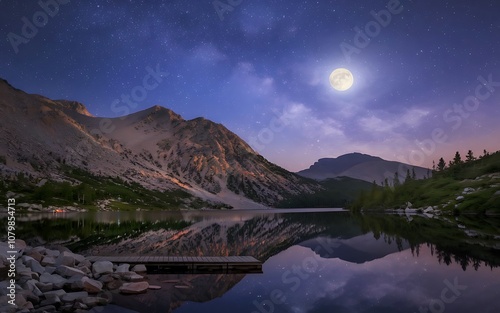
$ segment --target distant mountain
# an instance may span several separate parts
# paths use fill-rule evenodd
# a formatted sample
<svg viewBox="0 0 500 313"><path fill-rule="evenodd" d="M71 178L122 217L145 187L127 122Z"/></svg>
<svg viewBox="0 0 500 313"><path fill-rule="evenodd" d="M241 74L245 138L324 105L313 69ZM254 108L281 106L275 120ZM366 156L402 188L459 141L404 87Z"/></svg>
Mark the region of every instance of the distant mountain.
<svg viewBox="0 0 500 313"><path fill-rule="evenodd" d="M314 249L317 245L334 247L330 252L320 249L319 252L320 257L325 258L338 258L353 263L360 264L382 258L390 254L411 248L409 244L406 240L385 242L384 240L374 240L374 236L372 232L365 234L350 238L336 238L320 237L300 243L301 246L307 247L314 251Z"/></svg>
<svg viewBox="0 0 500 313"><path fill-rule="evenodd" d="M223 126L202 118L186 120L171 110L158 106L118 118L104 118L92 116L82 103L64 100L52 100L42 96L28 94L11 86L4 79L0 82L0 176L10 177L20 172L28 174L36 179L66 180L64 168L77 168L101 177L118 177L127 182L135 182L149 189L160 190L171 190L182 189L202 199L225 203L234 207L258 207L271 206L291 195L311 193L321 188L320 185L288 171L266 160L235 134Z"/></svg>
<svg viewBox="0 0 500 313"><path fill-rule="evenodd" d="M322 180L339 177L349 177L370 182L376 181L378 184L382 184L386 178L391 185L397 171L400 181L404 181L408 170L412 176L414 170L417 179L421 179L429 175L429 169L394 161L388 161L381 158L359 153L350 153L334 158L324 158L319 160L307 169L298 172L299 175L317 180Z"/></svg>

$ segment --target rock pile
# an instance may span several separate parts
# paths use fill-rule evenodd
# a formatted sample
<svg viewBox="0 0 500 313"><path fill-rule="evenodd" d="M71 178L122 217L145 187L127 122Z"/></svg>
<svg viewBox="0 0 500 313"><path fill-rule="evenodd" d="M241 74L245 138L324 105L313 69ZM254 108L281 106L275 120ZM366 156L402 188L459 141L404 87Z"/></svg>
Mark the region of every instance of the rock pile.
<svg viewBox="0 0 500 313"><path fill-rule="evenodd" d="M16 246L18 252L15 264L16 271L15 282L15 306L7 302L12 298L8 297L10 280L7 273L9 268L7 243L0 241L0 295L0 312L86 312L93 307L107 304L111 301L113 292L119 292L123 294L135 294L147 292L151 287L144 276L146 269L144 265L135 265L131 270L129 264L114 264L108 261L102 261L90 262L86 257L72 252L65 248L57 250L40 247L29 247L21 240L16 240Z"/></svg>

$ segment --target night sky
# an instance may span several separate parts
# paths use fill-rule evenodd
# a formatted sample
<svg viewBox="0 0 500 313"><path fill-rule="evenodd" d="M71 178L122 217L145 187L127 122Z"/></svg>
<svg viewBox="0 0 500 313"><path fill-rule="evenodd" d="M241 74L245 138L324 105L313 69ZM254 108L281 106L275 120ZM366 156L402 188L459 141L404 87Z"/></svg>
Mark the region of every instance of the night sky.
<svg viewBox="0 0 500 313"><path fill-rule="evenodd" d="M17 88L56 99L69 99L81 102L96 116L115 117L145 109L157 104L167 107L189 119L202 116L224 125L241 137L266 158L292 171L306 168L319 158L336 156L355 151L429 167L442 156L449 160L457 149L464 155L471 148L478 156L484 149L495 151L500 149L500 2L492 0L465 1L353 0L320 1L270 0L172 1L63 1L54 7L55 0L29 1L0 0L0 75ZM353 72L355 82L352 88L344 92L334 90L329 83L329 74L341 66Z"/></svg>

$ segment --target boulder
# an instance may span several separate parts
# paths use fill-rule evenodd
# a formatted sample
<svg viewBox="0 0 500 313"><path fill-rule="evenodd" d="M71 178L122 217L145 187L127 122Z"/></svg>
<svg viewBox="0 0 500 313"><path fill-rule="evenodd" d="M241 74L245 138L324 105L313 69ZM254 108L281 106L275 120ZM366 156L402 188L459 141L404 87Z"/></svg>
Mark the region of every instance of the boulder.
<svg viewBox="0 0 500 313"><path fill-rule="evenodd" d="M32 252L36 252L42 255L45 255L46 253L47 248L46 250L46 248L42 246L37 246L39 247L34 247L32 250Z"/></svg>
<svg viewBox="0 0 500 313"><path fill-rule="evenodd" d="M92 271L94 275L98 275L105 274L113 273L113 264L109 261L97 261L92 264Z"/></svg>
<svg viewBox="0 0 500 313"><path fill-rule="evenodd" d="M45 292L43 295L46 297L52 295L57 295L60 299L63 295L67 294L65 293L67 292L62 289L58 289L60 290L56 290Z"/></svg>
<svg viewBox="0 0 500 313"><path fill-rule="evenodd" d="M122 264L118 266L117 267L115 271L116 272L121 273L125 272L129 272L130 268L130 265L125 263L126 264Z"/></svg>
<svg viewBox="0 0 500 313"><path fill-rule="evenodd" d="M71 277L76 275L85 276L85 273L78 269L71 267L63 265L59 265L56 270L56 274L58 274L65 277Z"/></svg>
<svg viewBox="0 0 500 313"><path fill-rule="evenodd" d="M464 196L458 196L456 199L456 201L463 201L465 199Z"/></svg>
<svg viewBox="0 0 500 313"><path fill-rule="evenodd" d="M80 266L80 263L77 267L77 269L83 272L84 273L86 274L84 275L89 275L89 277L92 273L90 269L86 266Z"/></svg>
<svg viewBox="0 0 500 313"><path fill-rule="evenodd" d="M144 280L144 277L134 272L127 272L125 273L121 273L122 278L127 281L132 282L138 282Z"/></svg>
<svg viewBox="0 0 500 313"><path fill-rule="evenodd" d="M54 257L48 256L44 256L40 263L41 263L42 266L52 266L56 264Z"/></svg>
<svg viewBox="0 0 500 313"><path fill-rule="evenodd" d="M433 207L430 206L423 211L425 213L433 213L434 211Z"/></svg>
<svg viewBox="0 0 500 313"><path fill-rule="evenodd" d="M30 258L25 264L34 272L39 273L37 274L42 274L45 272L45 268L36 260L32 258Z"/></svg>
<svg viewBox="0 0 500 313"><path fill-rule="evenodd" d="M462 193L463 194L468 194L472 193L476 191L475 189L470 187L465 187Z"/></svg>
<svg viewBox="0 0 500 313"><path fill-rule="evenodd" d="M45 292L51 291L53 288L53 284L51 283L44 283L37 281L35 284L38 288L40 291Z"/></svg>
<svg viewBox="0 0 500 313"><path fill-rule="evenodd" d="M83 290L91 294L100 293L98 292L102 291L103 283L102 283L99 281L94 280L87 277L82 277L81 282L82 280L83 286Z"/></svg>
<svg viewBox="0 0 500 313"><path fill-rule="evenodd" d="M133 282L131 283L126 283L122 285L119 289L120 293L125 294L136 294L145 293L149 287L149 283L147 282Z"/></svg>
<svg viewBox="0 0 500 313"><path fill-rule="evenodd" d="M79 275L76 275L71 277L70 276L67 281L64 288L71 291L82 291L83 289L83 285L82 278L86 276L81 277L83 276Z"/></svg>
<svg viewBox="0 0 500 313"><path fill-rule="evenodd" d="M54 287L54 289L62 289L65 283L66 283L66 279L61 276L57 274L53 274L43 273L40 277L40 282L45 283L52 283Z"/></svg>
<svg viewBox="0 0 500 313"><path fill-rule="evenodd" d="M111 282L115 280L112 275L108 274L106 274L99 277L98 281L102 282L104 284Z"/></svg>
<svg viewBox="0 0 500 313"><path fill-rule="evenodd" d="M148 289L153 290L160 290L162 287L158 285L149 285Z"/></svg>
<svg viewBox="0 0 500 313"><path fill-rule="evenodd" d="M37 251L33 250L31 251L29 251L31 252L26 254L31 257L36 260L36 261L41 262L44 256Z"/></svg>
<svg viewBox="0 0 500 313"><path fill-rule="evenodd" d="M146 266L142 264L138 264L134 266L131 270L132 271L138 273L143 273L147 272Z"/></svg>
<svg viewBox="0 0 500 313"><path fill-rule="evenodd" d="M92 267L92 263L87 259L83 259L85 260L79 262L78 265L79 269L81 267L86 267L90 269Z"/></svg>
<svg viewBox="0 0 500 313"><path fill-rule="evenodd" d="M21 294L22 294L28 302L30 302L33 304L38 304L40 301L40 297L36 296L32 291L28 290L23 290L18 293Z"/></svg>
<svg viewBox="0 0 500 313"><path fill-rule="evenodd" d="M57 266L62 265L73 267L76 265L76 261L74 257L70 254L66 252L64 252L60 254L59 255L56 259L56 263L55 263Z"/></svg>
<svg viewBox="0 0 500 313"><path fill-rule="evenodd" d="M47 294L49 295L45 295L45 300L42 300L40 304L41 306L52 305L59 305L61 302L61 300L58 295L54 294Z"/></svg>
<svg viewBox="0 0 500 313"><path fill-rule="evenodd" d="M60 255L60 251L56 250L45 249L45 255L51 257L56 258Z"/></svg>

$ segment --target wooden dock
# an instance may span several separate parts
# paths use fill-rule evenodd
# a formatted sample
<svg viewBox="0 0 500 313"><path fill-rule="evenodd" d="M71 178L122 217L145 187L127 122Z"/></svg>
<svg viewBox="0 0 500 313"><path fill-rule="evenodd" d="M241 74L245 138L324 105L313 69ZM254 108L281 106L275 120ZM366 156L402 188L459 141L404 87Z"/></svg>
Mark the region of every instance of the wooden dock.
<svg viewBox="0 0 500 313"><path fill-rule="evenodd" d="M100 261L108 261L119 264L126 263L132 265L139 264L143 264L147 267L147 272L153 274L184 273L188 274L217 273L237 274L242 273L262 273L262 262L250 256L205 257L160 256L89 256L88 258L91 262Z"/></svg>

